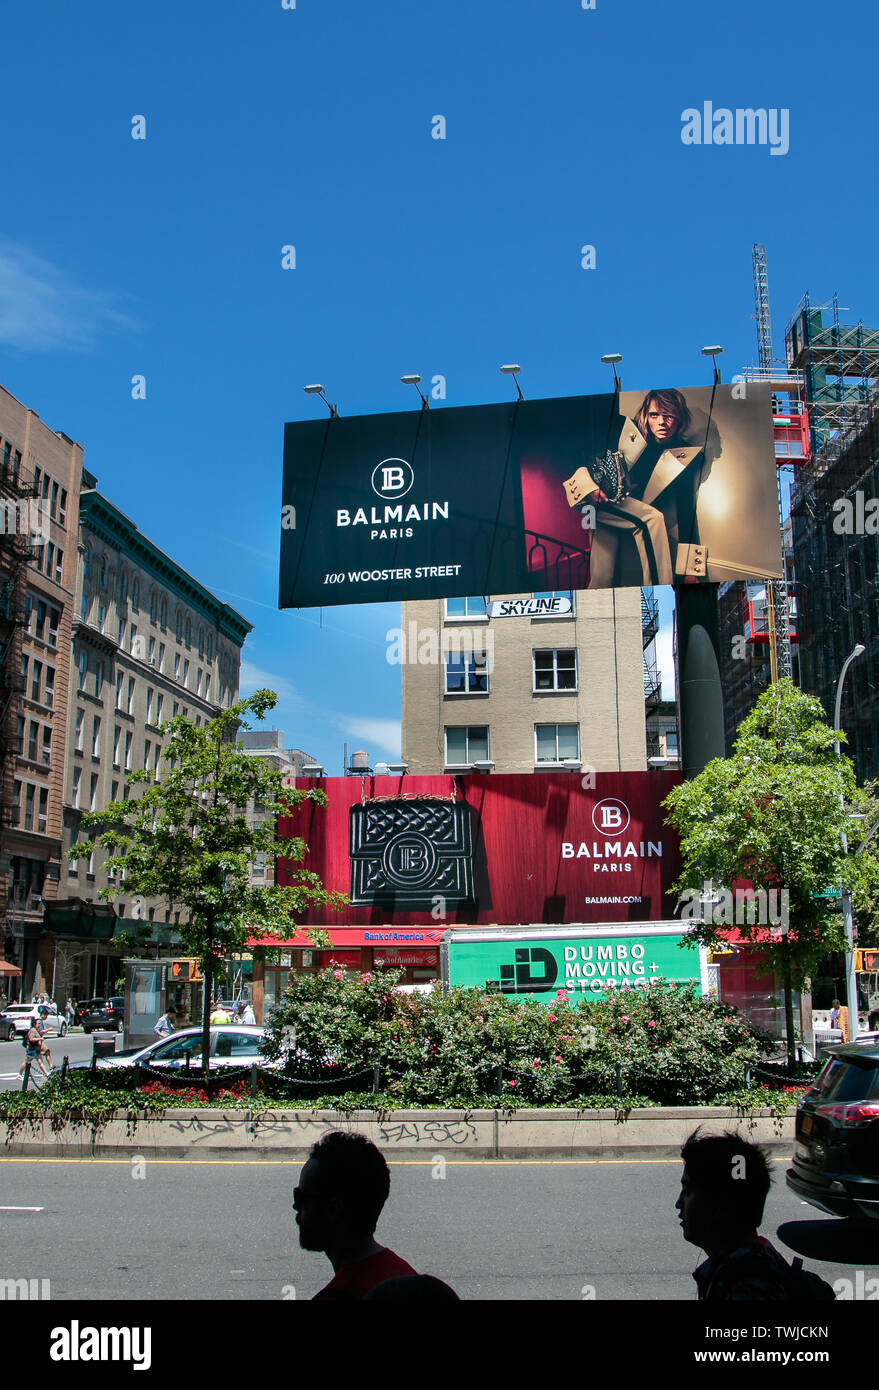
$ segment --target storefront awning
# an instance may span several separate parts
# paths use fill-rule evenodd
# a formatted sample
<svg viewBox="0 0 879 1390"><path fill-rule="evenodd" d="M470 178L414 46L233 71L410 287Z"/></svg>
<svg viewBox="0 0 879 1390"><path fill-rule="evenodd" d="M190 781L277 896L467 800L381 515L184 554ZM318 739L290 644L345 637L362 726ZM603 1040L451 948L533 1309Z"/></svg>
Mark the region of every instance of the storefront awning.
<svg viewBox="0 0 879 1390"><path fill-rule="evenodd" d="M22 972L20 968L6 961L0 961L0 976L20 976Z"/></svg>
<svg viewBox="0 0 879 1390"><path fill-rule="evenodd" d="M448 929L444 926L437 929L421 928L337 928L327 931L333 946L342 947L404 947L439 948L443 932ZM254 936L247 940L248 949L257 946L285 949L322 949L302 931L287 939L281 940L266 936Z"/></svg>
<svg viewBox="0 0 879 1390"><path fill-rule="evenodd" d="M75 898L46 903L44 915L44 928L60 938L73 939L110 940L114 934L117 918L113 905Z"/></svg>

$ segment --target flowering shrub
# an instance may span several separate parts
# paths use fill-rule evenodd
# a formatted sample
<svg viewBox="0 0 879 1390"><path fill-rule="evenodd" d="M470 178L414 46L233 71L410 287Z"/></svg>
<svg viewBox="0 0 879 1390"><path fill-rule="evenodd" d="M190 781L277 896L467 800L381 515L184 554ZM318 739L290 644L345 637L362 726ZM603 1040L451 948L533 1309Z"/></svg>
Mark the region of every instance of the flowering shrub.
<svg viewBox="0 0 879 1390"><path fill-rule="evenodd" d="M291 1079L329 1075L325 1064L332 1059L339 1076L338 1086L367 1090L363 1077L377 1063L381 1068L381 1092L400 1106L486 1104L501 1090L517 1097L520 1104L577 1104L588 1096L620 1094L630 1103L636 1097L662 1104L701 1104L742 1088L745 1066L766 1056L768 1041L730 1006L695 993L692 988L655 981L645 990L620 990L600 999L580 1001L559 990L550 1007L536 1000L522 1004L503 995L474 989L405 996L394 989L401 972L376 970L368 976L339 978L332 969L293 976L269 1023L268 1055L279 1056L290 1046L291 1030L295 1029L295 1053L285 1068Z"/></svg>

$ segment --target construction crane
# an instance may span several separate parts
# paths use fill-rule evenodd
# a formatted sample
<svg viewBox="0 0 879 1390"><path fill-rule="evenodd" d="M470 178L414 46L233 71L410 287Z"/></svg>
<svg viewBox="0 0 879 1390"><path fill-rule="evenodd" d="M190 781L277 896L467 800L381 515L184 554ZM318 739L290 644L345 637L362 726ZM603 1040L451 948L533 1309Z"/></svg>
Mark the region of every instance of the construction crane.
<svg viewBox="0 0 879 1390"><path fill-rule="evenodd" d="M783 548L782 560L783 574L781 580L766 580L769 635L770 675L772 683L781 678L792 679L792 666L787 581ZM752 255L759 366L766 379L771 379L774 369L768 282L766 246L762 244L753 244ZM783 539L785 524L781 470L777 473L779 520Z"/></svg>

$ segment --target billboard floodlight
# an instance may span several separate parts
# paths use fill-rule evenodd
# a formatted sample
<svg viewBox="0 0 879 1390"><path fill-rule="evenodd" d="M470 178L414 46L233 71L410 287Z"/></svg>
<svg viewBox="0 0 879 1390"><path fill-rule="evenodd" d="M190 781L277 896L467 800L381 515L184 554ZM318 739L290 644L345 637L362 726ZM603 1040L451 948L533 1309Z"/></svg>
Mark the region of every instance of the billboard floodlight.
<svg viewBox="0 0 879 1390"><path fill-rule="evenodd" d="M319 383L305 385L303 389L308 394L318 394L327 406L330 411L331 418L338 418L338 409L327 400L324 390L324 386Z"/></svg>
<svg viewBox="0 0 879 1390"><path fill-rule="evenodd" d="M402 376L400 380L403 384L414 385L422 401L422 410L429 409L429 402L427 398L420 389L420 383L422 379L421 374L408 374Z"/></svg>
<svg viewBox="0 0 879 1390"><path fill-rule="evenodd" d="M618 394L621 388L621 382L616 369L617 364L623 360L622 354L617 353L603 354L600 361L604 364L612 366L614 378L615 390Z"/></svg>
<svg viewBox="0 0 879 1390"><path fill-rule="evenodd" d="M524 399L518 380L518 373L521 372L521 366L518 364L506 364L499 367L502 374L512 375L516 386L519 401Z"/></svg>
<svg viewBox="0 0 879 1390"><path fill-rule="evenodd" d="M723 347L719 345L709 345L703 347L701 350L702 355L711 357L713 362L714 378L714 383L716 387L720 382L720 374L717 365L716 357L723 353Z"/></svg>

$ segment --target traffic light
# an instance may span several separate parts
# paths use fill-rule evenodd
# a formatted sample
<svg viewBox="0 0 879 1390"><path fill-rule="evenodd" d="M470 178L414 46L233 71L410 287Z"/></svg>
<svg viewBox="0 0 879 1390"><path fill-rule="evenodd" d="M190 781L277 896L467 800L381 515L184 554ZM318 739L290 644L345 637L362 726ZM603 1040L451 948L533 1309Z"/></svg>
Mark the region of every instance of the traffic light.
<svg viewBox="0 0 879 1390"><path fill-rule="evenodd" d="M855 970L860 973L869 972L879 972L879 950L873 949L862 949L855 951Z"/></svg>

